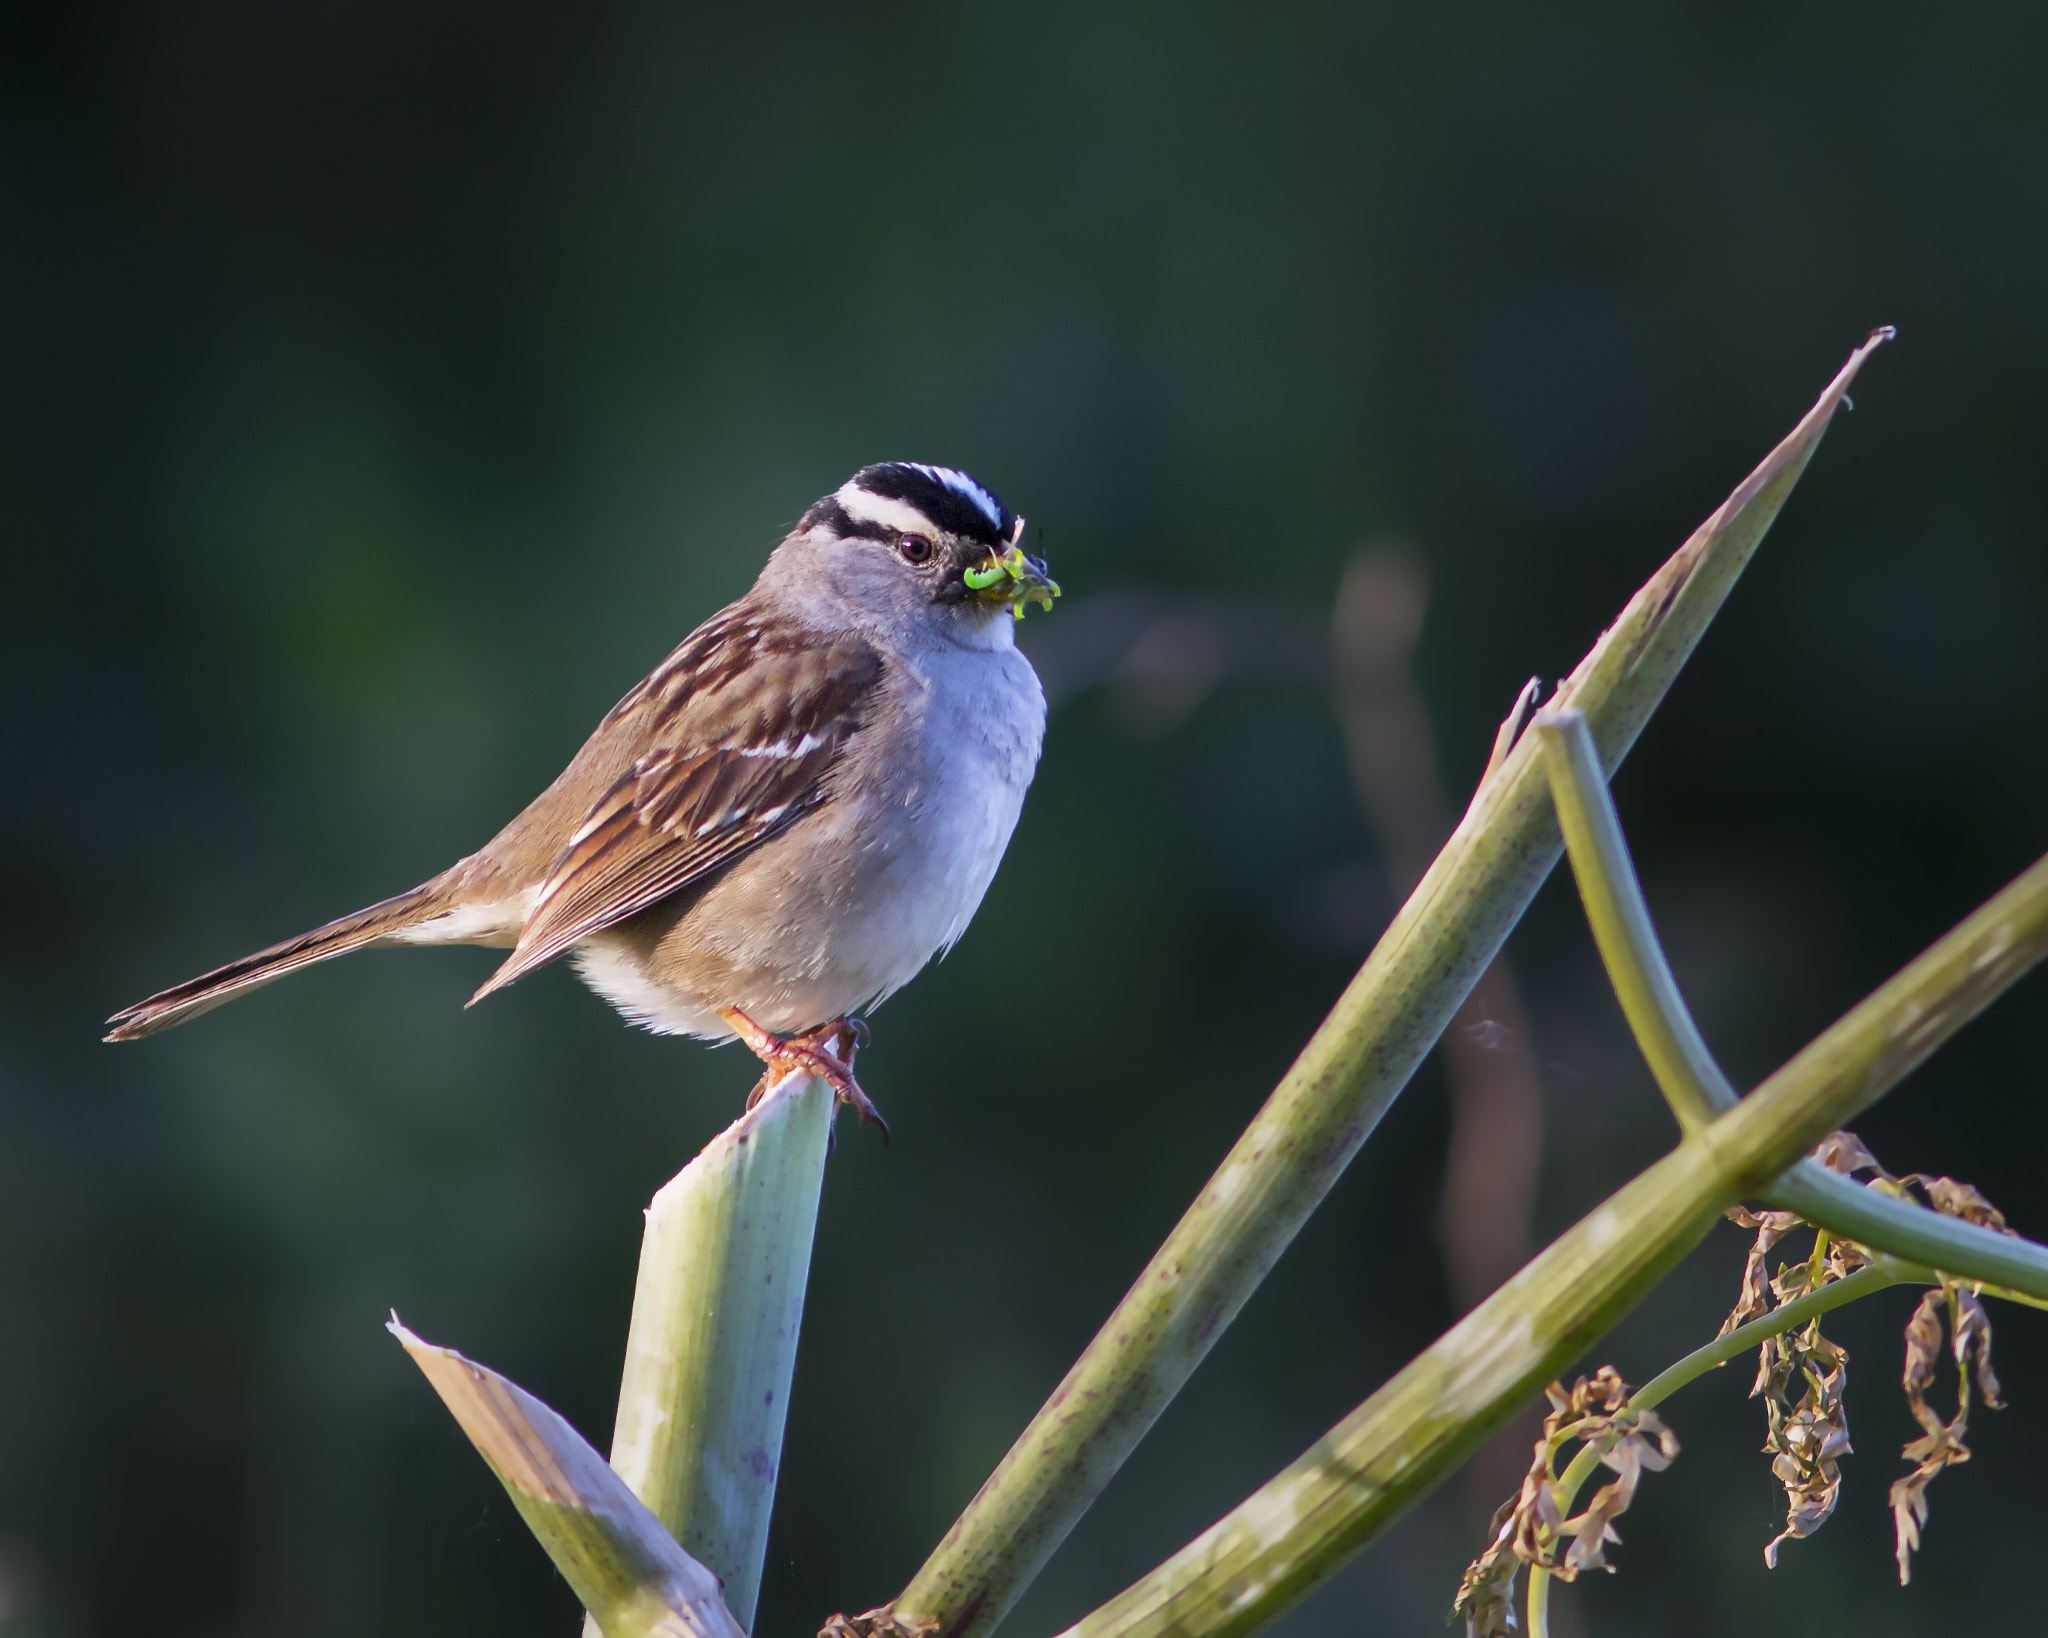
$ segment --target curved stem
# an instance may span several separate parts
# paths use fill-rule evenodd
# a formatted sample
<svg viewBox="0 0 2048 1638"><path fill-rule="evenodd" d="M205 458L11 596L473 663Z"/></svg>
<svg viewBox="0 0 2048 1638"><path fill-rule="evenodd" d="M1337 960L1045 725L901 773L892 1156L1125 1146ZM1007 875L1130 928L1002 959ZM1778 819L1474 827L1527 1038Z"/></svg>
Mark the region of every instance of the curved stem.
<svg viewBox="0 0 2048 1638"><path fill-rule="evenodd" d="M1738 1101L1735 1091L1712 1058L1673 978L1650 921L1583 713L1548 709L1534 718L1568 851L1596 941L1637 1043L1684 1130L1697 1131ZM2048 1301L2048 1248L1928 1210L1913 1202L1870 1190L1811 1161L1801 1161L1762 1191L1771 1205L1795 1211L1824 1231L1853 1239L1875 1251L1924 1262L1967 1280L1993 1282Z"/></svg>
<svg viewBox="0 0 2048 1638"><path fill-rule="evenodd" d="M1532 1566L1529 1576L1526 1606L1529 1638L1548 1638L1548 1611L1551 1577L1547 1571Z"/></svg>
<svg viewBox="0 0 2048 1638"><path fill-rule="evenodd" d="M1652 926L1607 787L1605 775L1583 712L1554 708L1538 713L1531 726L1542 746L1554 800L1576 881L1606 969L1639 1046L1683 1130L1696 1131L1736 1103L1738 1096L1710 1054L1678 990Z"/></svg>
<svg viewBox="0 0 2048 1638"><path fill-rule="evenodd" d="M1763 1199L1776 1208L1796 1211L1810 1223L1873 1250L1927 1264L1964 1281L1995 1286L2023 1301L2048 1302L2048 1247L1930 1210L1907 1199L1867 1188L1812 1161L1801 1161L1761 1191Z"/></svg>

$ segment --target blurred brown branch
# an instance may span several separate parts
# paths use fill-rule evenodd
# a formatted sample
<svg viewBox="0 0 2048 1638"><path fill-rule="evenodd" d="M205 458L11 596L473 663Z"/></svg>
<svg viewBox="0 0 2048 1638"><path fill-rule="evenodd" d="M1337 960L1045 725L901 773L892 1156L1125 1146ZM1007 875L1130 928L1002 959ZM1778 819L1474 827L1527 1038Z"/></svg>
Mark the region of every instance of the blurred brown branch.
<svg viewBox="0 0 2048 1638"><path fill-rule="evenodd" d="M1282 598L1163 598L1141 593L1104 593L1077 603L1034 632L1031 653L1054 704L1095 686L1105 689L1113 716L1131 732L1157 736L1178 728L1227 677L1250 678L1305 686L1329 697L1342 729L1352 783L1382 859L1394 903L1405 898L1453 829L1454 815L1440 776L1428 714L1410 667L1427 606L1428 580L1419 556L1405 544L1382 542L1362 547L1345 570L1332 616L1301 600ZM1530 1213L1541 1150L1540 1088L1525 1013L1504 957L1483 974L1442 1041L1453 1119L1439 1217L1449 1288L1459 1312L1470 1310L1531 1255ZM1516 1425L1475 1462L1475 1493L1490 1498L1522 1467L1521 1450L1533 1435Z"/></svg>
<svg viewBox="0 0 2048 1638"><path fill-rule="evenodd" d="M1429 581L1419 555L1403 542L1368 543L1353 556L1340 583L1332 624L1335 694L1354 788L1386 861L1395 903L1407 898L1455 824L1438 767L1427 710L1413 678L1412 660L1426 611ZM1451 1127L1437 1221L1451 1293L1459 1313L1469 1312L1527 1261L1532 1251L1530 1218L1541 1153L1541 1090L1523 1006L1504 952L1481 976L1440 1043L1451 1102ZM1464 1478L1468 1511L1481 1521L1519 1473L1541 1416L1532 1406L1501 1430L1468 1464Z"/></svg>
<svg viewBox="0 0 2048 1638"><path fill-rule="evenodd" d="M1402 543L1369 544L1352 558L1340 585L1332 626L1335 692L1354 788L1382 850L1396 902L1406 898L1450 834L1454 821L1437 764L1427 712L1410 670L1427 603L1427 575L1417 554ZM1525 1262L1532 1250L1529 1221L1542 1140L1540 1088L1520 996L1503 955L1479 979L1442 1043L1452 1102L1452 1128L1439 1221L1452 1294L1461 1313L1476 1305Z"/></svg>

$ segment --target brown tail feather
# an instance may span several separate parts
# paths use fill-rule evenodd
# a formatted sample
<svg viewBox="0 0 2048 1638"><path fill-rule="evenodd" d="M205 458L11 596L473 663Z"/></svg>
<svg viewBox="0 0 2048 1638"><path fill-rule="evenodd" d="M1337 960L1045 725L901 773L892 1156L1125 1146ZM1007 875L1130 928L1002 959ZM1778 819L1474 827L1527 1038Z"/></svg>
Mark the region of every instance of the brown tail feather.
<svg viewBox="0 0 2048 1638"><path fill-rule="evenodd" d="M440 878L160 992L110 1017L107 1042L136 1039L184 1022L248 990L270 982L300 968L352 951L429 917L441 908Z"/></svg>

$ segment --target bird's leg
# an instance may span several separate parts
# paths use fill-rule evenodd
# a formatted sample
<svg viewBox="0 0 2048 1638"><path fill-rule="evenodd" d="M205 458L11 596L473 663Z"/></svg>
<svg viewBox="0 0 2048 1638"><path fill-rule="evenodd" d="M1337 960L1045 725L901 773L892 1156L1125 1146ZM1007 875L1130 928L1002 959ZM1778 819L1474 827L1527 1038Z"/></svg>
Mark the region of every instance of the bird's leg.
<svg viewBox="0 0 2048 1638"><path fill-rule="evenodd" d="M856 1050L869 1038L865 1022L848 1015L786 1040L765 1030L738 1008L722 1008L718 1014L767 1068L749 1096L747 1107L751 1109L770 1088L791 1073L808 1073L831 1086L839 1102L853 1107L862 1123L879 1127L886 1150L890 1137L888 1125L855 1079L852 1066Z"/></svg>

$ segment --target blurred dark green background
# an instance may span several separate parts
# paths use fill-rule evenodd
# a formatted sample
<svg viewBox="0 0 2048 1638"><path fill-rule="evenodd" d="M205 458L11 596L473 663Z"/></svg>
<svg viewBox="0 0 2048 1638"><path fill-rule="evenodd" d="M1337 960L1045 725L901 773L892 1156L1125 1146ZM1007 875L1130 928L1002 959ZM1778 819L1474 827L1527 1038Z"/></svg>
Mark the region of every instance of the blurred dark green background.
<svg viewBox="0 0 2048 1638"><path fill-rule="evenodd" d="M0 757L0 1634L569 1634L574 1604L381 1323L387 1311L496 1365L607 1440L643 1201L739 1105L750 1061L632 1032L558 970L466 1014L489 952L377 953L302 976L141 1047L100 1046L98 1020L147 991L420 879L487 837L683 632L739 590L802 506L868 460L964 464L1034 519L1069 602L1128 587L1327 602L1355 543L1394 530L1422 547L1435 585L1421 663L1447 777L1466 790L1520 680L1566 671L1633 588L1791 424L1872 324L1900 329L1616 788L1673 961L1730 1073L1751 1082L2048 845L2046 13L2023 6L1142 7L215 4L9 7L0 26ZM1011 856L968 940L882 1013L862 1074L898 1130L892 1153L849 1128L828 1179L761 1630L796 1635L898 1589L1110 1307L1347 978L1375 929L1319 913L1317 893L1374 865L1326 706L1304 689L1236 681L1170 734L1135 737L1097 690L1063 705ZM1620 1574L1573 1595L1586 1633L1922 1634L2035 1629L2048 1433L2048 1323L1999 1312L2009 1412L1977 1418L1976 1461L1939 1481L1915 1585L1895 1587L1885 1495L1903 1438L1896 1293L1844 1318L1857 1450L1837 1519L1768 1574L1759 1553L1782 1513L1738 1367L1670 1404L1686 1453L1625 1522ZM1012 1631L1048 1633L1118 1589L1304 1447L1452 1317L1432 1224L1447 1118L1432 1066L1017 1615ZM1558 1229L1667 1144L1670 1127L1618 1020L1566 881L1554 880L1512 945L1546 1080L1541 1232ZM1863 1124L1889 1164L1972 1178L2032 1234L2048 1233L2039 974ZM1454 1485L1288 1620L1287 1634L1437 1633L1475 1533ZM1726 1229L1599 1352L1638 1382L1714 1329L1740 1262Z"/></svg>

